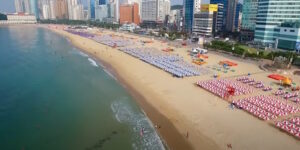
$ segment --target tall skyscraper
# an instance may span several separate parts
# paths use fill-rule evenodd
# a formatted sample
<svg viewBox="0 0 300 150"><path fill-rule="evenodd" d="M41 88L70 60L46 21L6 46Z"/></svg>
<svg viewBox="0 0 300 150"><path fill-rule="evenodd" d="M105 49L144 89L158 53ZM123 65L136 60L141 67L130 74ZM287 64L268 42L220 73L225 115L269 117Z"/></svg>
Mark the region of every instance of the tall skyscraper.
<svg viewBox="0 0 300 150"><path fill-rule="evenodd" d="M120 0L114 0L114 2L113 2L115 6L115 21L118 22L119 22L120 16L120 9L119 11L120 5Z"/></svg>
<svg viewBox="0 0 300 150"><path fill-rule="evenodd" d="M68 11L69 19L72 20L83 20L84 18L83 5L81 3L80 4L78 0L68 0L67 3L68 1L67 5L68 3Z"/></svg>
<svg viewBox="0 0 300 150"><path fill-rule="evenodd" d="M160 22L160 23L164 21L167 14L168 15L170 12L170 1L168 0L142 0L141 17L143 21L147 21Z"/></svg>
<svg viewBox="0 0 300 150"><path fill-rule="evenodd" d="M238 2L236 6L236 10L234 11L236 11L234 20L234 24L235 28L234 31L240 31L241 21L242 11L242 7L243 5L242 4Z"/></svg>
<svg viewBox="0 0 300 150"><path fill-rule="evenodd" d="M277 45L276 36L280 33L280 29L276 28L279 26L283 23L290 22L295 22L300 21L300 4L299 0L292 0L294 1L288 0L259 0L258 3L258 8L256 20L255 38L254 40L258 42L261 42L268 46L273 47L277 47Z"/></svg>
<svg viewBox="0 0 300 150"><path fill-rule="evenodd" d="M223 12L222 10L223 14L223 25L222 30L225 30L226 26L227 13L228 5L228 0L210 0L210 4L222 4L223 6Z"/></svg>
<svg viewBox="0 0 300 150"><path fill-rule="evenodd" d="M42 11L43 9L43 19L50 19L50 17L51 17L49 4L43 4Z"/></svg>
<svg viewBox="0 0 300 150"><path fill-rule="evenodd" d="M140 24L139 7L140 6L136 3L132 4L124 4L120 6L120 24L129 23L134 23L138 25Z"/></svg>
<svg viewBox="0 0 300 150"><path fill-rule="evenodd" d="M13 1L15 2L15 9L17 13L22 12L24 12L23 1L24 0L17 0Z"/></svg>
<svg viewBox="0 0 300 150"><path fill-rule="evenodd" d="M15 2L15 8L17 13L26 13L31 14L36 16L36 18L39 18L38 8L37 4L38 0L17 0L13 1Z"/></svg>
<svg viewBox="0 0 300 150"><path fill-rule="evenodd" d="M30 0L23 0L23 6L24 4L23 8L24 6L24 12L30 14L31 12L30 4Z"/></svg>
<svg viewBox="0 0 300 150"><path fill-rule="evenodd" d="M252 41L254 38L254 33L256 24L256 20L258 5L258 0L244 0L243 2L243 6L242 10L243 10L242 16L241 29L241 41Z"/></svg>
<svg viewBox="0 0 300 150"><path fill-rule="evenodd" d="M100 21L104 21L105 18L108 18L108 10L107 5L96 5L95 8L95 19Z"/></svg>
<svg viewBox="0 0 300 150"><path fill-rule="evenodd" d="M50 15L50 19L56 19L56 13L55 8L56 10L55 6L56 8L55 4L56 4L55 0L49 0Z"/></svg>
<svg viewBox="0 0 300 150"><path fill-rule="evenodd" d="M218 5L218 9L216 19L216 23L214 29L215 31L213 32L217 33L222 32L224 28L223 29L224 22L223 24L224 20L224 12L223 14L224 10L224 5L221 3L219 3L215 5Z"/></svg>
<svg viewBox="0 0 300 150"><path fill-rule="evenodd" d="M226 30L232 32L236 31L237 28L236 23L236 18L237 8L238 0L228 0L227 16L226 17Z"/></svg>
<svg viewBox="0 0 300 150"><path fill-rule="evenodd" d="M141 19L144 21L156 21L157 19L158 13L157 9L158 1L156 0L142 0L141 16Z"/></svg>
<svg viewBox="0 0 300 150"><path fill-rule="evenodd" d="M55 11L56 19L68 19L68 8L67 1L65 0L56 0L55 7Z"/></svg>
<svg viewBox="0 0 300 150"><path fill-rule="evenodd" d="M183 10L184 16L184 30L189 33L191 33L192 29L193 22L194 8L194 0L184 0Z"/></svg>
<svg viewBox="0 0 300 150"><path fill-rule="evenodd" d="M38 6L38 2L37 1L39 0L30 0L30 10L31 14L33 14L37 17L35 18L39 18Z"/></svg>
<svg viewBox="0 0 300 150"><path fill-rule="evenodd" d="M95 4L96 4L95 0L88 0L88 18L91 19L95 19Z"/></svg>
<svg viewBox="0 0 300 150"><path fill-rule="evenodd" d="M242 29L253 30L253 31L255 30L256 20L257 10L258 4L258 0L244 0L243 3L243 8L242 25Z"/></svg>

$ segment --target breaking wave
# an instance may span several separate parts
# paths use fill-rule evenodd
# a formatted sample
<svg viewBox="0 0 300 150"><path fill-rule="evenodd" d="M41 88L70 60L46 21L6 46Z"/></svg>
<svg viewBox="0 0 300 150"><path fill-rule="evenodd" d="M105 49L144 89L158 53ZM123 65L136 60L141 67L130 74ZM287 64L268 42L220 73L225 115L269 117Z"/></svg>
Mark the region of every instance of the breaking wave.
<svg viewBox="0 0 300 150"><path fill-rule="evenodd" d="M115 101L111 104L111 108L114 114L116 119L118 122L127 124L131 127L133 134L132 145L133 149L137 150L144 149L159 150L163 150L165 149L163 144L160 138L156 132L151 122L142 112L136 111L130 105L127 101L128 97L124 97Z"/></svg>
<svg viewBox="0 0 300 150"><path fill-rule="evenodd" d="M92 65L96 67L98 67L98 66L96 62L96 61L91 58L88 58L88 60L90 63Z"/></svg>

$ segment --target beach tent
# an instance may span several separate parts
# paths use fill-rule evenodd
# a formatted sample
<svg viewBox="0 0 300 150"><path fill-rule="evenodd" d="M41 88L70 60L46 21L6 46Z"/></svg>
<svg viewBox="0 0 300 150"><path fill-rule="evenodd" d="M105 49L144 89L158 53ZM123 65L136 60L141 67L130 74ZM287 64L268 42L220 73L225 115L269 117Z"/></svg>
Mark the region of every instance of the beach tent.
<svg viewBox="0 0 300 150"><path fill-rule="evenodd" d="M291 86L292 82L292 80L290 78L276 74L272 74L268 76L269 78L283 82L281 83L285 85Z"/></svg>
<svg viewBox="0 0 300 150"><path fill-rule="evenodd" d="M239 64L226 60L224 61L220 61L219 64L222 65L226 64L228 66L237 66Z"/></svg>
<svg viewBox="0 0 300 150"><path fill-rule="evenodd" d="M268 76L270 78L276 80L282 80L286 78L286 77L276 74L272 74Z"/></svg>

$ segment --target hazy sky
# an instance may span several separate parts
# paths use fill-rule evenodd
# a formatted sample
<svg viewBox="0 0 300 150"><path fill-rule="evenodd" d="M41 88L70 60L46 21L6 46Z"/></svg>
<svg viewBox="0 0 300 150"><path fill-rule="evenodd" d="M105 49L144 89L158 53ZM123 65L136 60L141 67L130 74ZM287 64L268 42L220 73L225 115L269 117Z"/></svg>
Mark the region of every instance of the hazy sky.
<svg viewBox="0 0 300 150"><path fill-rule="evenodd" d="M13 12L15 11L14 4L14 0L0 0L0 12ZM182 0L171 0L171 4L173 5L178 4L182 4ZM88 0L82 0L83 3L86 4L86 1ZM203 0L205 1L207 0Z"/></svg>

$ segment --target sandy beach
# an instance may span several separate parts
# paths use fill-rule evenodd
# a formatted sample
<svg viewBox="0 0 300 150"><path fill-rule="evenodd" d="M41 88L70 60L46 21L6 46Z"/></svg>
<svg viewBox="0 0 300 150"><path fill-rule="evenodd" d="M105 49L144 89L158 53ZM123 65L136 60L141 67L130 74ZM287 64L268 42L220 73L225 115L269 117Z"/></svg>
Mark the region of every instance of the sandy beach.
<svg viewBox="0 0 300 150"><path fill-rule="evenodd" d="M117 78L128 90L131 93L153 123L160 126L157 130L166 142L170 149L192 149L215 150L219 149L224 150L230 149L243 150L280 150L284 149L293 150L300 150L300 144L299 140L275 127L273 121L263 121L240 109L231 109L228 102L195 85L196 81L202 81L212 79L214 72L211 68L222 60L229 60L239 63L235 68L235 72L219 73L220 78L225 78L232 79L250 73L252 77L267 83L274 82L266 76L271 72L266 72L260 69L257 62L245 61L244 60L215 53L208 53L207 63L203 66L211 70L212 74L183 78L179 78L173 77L168 73L120 51L116 48L109 47L98 43L90 39L69 33L58 28L51 28L51 30L69 39L77 47L96 58L117 77ZM121 36L135 40L149 40L148 38L122 33L118 33L107 30L92 32L103 35L116 35ZM173 52L181 56L188 62L192 61L191 57L187 54L188 47L178 48L172 47L176 50ZM159 49L171 47L161 41L154 40L154 42L145 46L154 47ZM291 75L296 83L300 83L300 77ZM252 95L259 95L262 91L257 91ZM234 100L241 98L238 95ZM300 115L299 111L294 116Z"/></svg>

